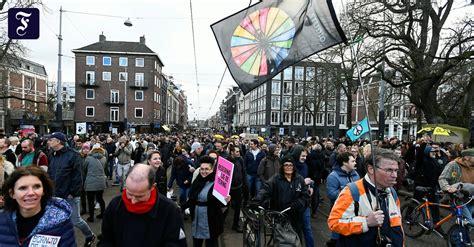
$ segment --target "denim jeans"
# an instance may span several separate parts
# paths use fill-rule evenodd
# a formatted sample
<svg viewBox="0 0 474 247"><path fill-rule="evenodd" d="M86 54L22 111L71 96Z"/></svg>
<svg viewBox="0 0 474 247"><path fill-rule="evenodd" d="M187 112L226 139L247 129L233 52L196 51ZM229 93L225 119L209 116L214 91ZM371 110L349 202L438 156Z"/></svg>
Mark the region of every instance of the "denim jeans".
<svg viewBox="0 0 474 247"><path fill-rule="evenodd" d="M303 219L304 228L303 229L303 233L305 241L306 247L314 247L314 240L312 228L311 223L311 212L309 207L307 207L304 212Z"/></svg>
<svg viewBox="0 0 474 247"><path fill-rule="evenodd" d="M261 181L259 176L257 175L246 175L247 180L247 184L249 192L251 197L255 196L260 191L261 185ZM255 191L252 191L252 185L255 184Z"/></svg>
<svg viewBox="0 0 474 247"><path fill-rule="evenodd" d="M462 215L468 220L469 224L473 225L474 227L474 221L472 215L474 211L474 205L471 203L462 208Z"/></svg>
<svg viewBox="0 0 474 247"><path fill-rule="evenodd" d="M188 196L190 189L190 187L184 186L179 186L180 190L179 203L181 204L187 201Z"/></svg>
<svg viewBox="0 0 474 247"><path fill-rule="evenodd" d="M115 159L116 158L109 158L108 163L108 177L111 178L112 178L114 169Z"/></svg>
<svg viewBox="0 0 474 247"><path fill-rule="evenodd" d="M77 227L83 234L86 238L89 238L93 236L93 233L91 229L87 223L80 217L80 197L75 197L73 198L68 198L66 199L71 206L72 208L71 220L75 227Z"/></svg>
<svg viewBox="0 0 474 247"><path fill-rule="evenodd" d="M312 214L316 214L319 207L320 200L320 196L319 185L315 184L314 183L313 192L313 193L310 199L311 201L311 208L312 208L311 212Z"/></svg>

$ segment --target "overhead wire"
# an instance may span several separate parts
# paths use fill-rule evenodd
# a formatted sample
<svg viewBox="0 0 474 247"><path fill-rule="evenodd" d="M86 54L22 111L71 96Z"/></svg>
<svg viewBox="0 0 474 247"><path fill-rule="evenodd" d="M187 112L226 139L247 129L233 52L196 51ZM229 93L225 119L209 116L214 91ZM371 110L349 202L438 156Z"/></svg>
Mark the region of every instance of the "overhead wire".
<svg viewBox="0 0 474 247"><path fill-rule="evenodd" d="M190 5L190 9L191 23L192 34L193 46L194 59L195 75L197 90L197 99L198 103L197 108L199 112L200 109L200 96L199 87L198 74L197 63L196 46L195 37L194 26L193 11L192 4L192 0L189 1Z"/></svg>

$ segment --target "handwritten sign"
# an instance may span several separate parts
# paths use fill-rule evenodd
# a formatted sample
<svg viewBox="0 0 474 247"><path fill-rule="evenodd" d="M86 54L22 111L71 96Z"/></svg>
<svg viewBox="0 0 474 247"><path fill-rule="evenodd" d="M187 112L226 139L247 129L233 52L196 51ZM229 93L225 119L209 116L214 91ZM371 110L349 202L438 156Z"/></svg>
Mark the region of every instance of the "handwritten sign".
<svg viewBox="0 0 474 247"><path fill-rule="evenodd" d="M224 158L220 157L219 156L218 161L213 191L212 193L215 197L225 205L227 205L225 198L229 195L230 191L233 174L233 170L234 164Z"/></svg>
<svg viewBox="0 0 474 247"><path fill-rule="evenodd" d="M58 246L59 242L61 238L60 236L45 235L41 234L37 234L33 236L29 244L29 247L54 247Z"/></svg>

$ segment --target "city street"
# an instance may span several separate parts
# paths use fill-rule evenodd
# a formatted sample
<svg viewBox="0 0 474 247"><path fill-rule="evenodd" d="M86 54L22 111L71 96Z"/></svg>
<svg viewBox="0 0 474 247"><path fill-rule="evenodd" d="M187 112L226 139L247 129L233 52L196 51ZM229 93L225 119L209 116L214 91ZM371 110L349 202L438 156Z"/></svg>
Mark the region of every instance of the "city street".
<svg viewBox="0 0 474 247"><path fill-rule="evenodd" d="M324 200L320 205L319 212L316 219L312 219L312 224L316 246L324 246L330 235L327 224L327 217L329 210L328 200L325 195L325 188L321 188L321 195L323 195ZM431 247L440 246L445 246L446 244L444 239L442 239L434 234L429 235L424 235L416 239L412 239L408 237L406 239L405 245L412 247L433 246ZM236 232L231 229L231 223L232 217L228 217L227 218L224 234L220 237L220 246L242 246L242 234ZM119 194L119 186L107 188L104 193L104 198L107 204L111 199ZM187 237L188 246L192 246L192 239L190 235L191 231L191 222L190 219L185 220L185 230ZM101 231L101 220L96 219L95 223L89 223L93 230L98 235ZM78 246L83 246L84 238L78 229L75 229L77 242ZM406 197L400 194L400 199L402 200L402 204ZM443 225L443 228L447 233L448 227ZM83 219L87 219L88 215L82 215ZM176 188L175 193L179 192ZM229 216L233 215L229 213ZM97 214L98 210L96 210Z"/></svg>

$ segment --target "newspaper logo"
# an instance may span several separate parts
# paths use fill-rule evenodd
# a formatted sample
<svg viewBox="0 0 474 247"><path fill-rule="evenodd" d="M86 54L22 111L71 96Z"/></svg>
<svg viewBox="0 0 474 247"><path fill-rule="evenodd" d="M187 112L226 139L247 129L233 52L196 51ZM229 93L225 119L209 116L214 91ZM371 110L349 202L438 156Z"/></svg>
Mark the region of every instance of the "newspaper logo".
<svg viewBox="0 0 474 247"><path fill-rule="evenodd" d="M39 39L39 10L36 8L12 8L8 10L8 37L11 39Z"/></svg>

